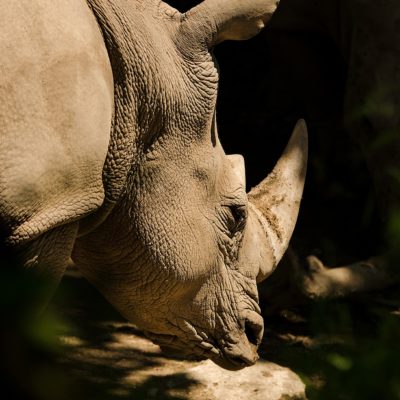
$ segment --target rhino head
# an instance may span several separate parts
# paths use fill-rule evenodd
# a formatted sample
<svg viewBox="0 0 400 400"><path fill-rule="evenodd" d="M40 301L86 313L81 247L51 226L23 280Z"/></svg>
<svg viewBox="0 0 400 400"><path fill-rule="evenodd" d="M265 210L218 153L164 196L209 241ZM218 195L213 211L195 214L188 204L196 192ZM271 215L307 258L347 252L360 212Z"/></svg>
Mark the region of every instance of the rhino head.
<svg viewBox="0 0 400 400"><path fill-rule="evenodd" d="M138 114L134 116L136 158L132 160L124 187L109 214L99 226L78 238L72 255L83 273L124 316L146 332L151 339L160 345L210 359L227 369L237 369L254 364L257 359L257 349L263 334L263 321L258 303L257 284L271 273L286 249L296 221L304 182L307 153L307 137L305 123L299 122L281 159L268 177L246 195L244 159L239 155L226 155L219 140L215 113L219 73L212 52L213 46L227 39L248 39L260 30L276 8L276 1L207 0L183 15L160 1L150 2L136 13L132 11L130 20L141 33L140 41L134 44L134 71L141 71L141 77L133 81L128 94L140 104Z"/></svg>

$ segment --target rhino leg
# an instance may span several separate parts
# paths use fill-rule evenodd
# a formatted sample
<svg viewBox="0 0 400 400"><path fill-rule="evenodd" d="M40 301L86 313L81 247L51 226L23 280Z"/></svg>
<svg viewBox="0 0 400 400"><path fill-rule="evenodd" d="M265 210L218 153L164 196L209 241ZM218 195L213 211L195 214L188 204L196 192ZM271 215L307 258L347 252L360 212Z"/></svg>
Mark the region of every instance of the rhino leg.
<svg viewBox="0 0 400 400"><path fill-rule="evenodd" d="M1 264L10 274L14 278L16 287L22 288L21 297L29 301L30 308L34 312L40 312L47 304L62 277L69 262L71 252L77 235L79 223L75 222L55 228L47 232L35 239L15 249L10 250L4 247L0 251ZM28 287L24 290L26 284L33 285L37 287Z"/></svg>

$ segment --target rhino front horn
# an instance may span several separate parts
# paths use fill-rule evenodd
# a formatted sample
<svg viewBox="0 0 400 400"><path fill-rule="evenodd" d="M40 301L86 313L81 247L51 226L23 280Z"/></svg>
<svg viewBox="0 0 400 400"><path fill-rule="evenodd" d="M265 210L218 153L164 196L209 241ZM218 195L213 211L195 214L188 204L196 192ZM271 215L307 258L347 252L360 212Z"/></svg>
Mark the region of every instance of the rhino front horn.
<svg viewBox="0 0 400 400"><path fill-rule="evenodd" d="M185 13L182 26L182 33L185 37L190 36L197 40L191 42L204 44L210 48L226 40L246 40L256 35L264 28L265 24L271 17L277 7L279 0L205 0L197 6Z"/></svg>
<svg viewBox="0 0 400 400"><path fill-rule="evenodd" d="M275 267L280 260L287 248L296 223L303 191L307 166L308 150L308 139L307 128L304 120L299 120L296 125L290 140L283 153L272 172L257 186L251 190L248 196L251 208L258 218L271 246L271 255L273 259L269 261L271 266Z"/></svg>

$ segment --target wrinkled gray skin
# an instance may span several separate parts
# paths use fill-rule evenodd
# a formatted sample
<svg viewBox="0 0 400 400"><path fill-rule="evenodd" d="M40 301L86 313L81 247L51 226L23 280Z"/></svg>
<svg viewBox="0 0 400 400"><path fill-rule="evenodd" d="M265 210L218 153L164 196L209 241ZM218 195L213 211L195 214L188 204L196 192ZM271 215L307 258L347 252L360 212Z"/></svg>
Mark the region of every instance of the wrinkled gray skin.
<svg viewBox="0 0 400 400"><path fill-rule="evenodd" d="M183 15L160 1L90 0L89 5L82 0L54 0L9 2L1 0L0 31L0 94L2 101L0 108L1 143L0 210L3 244L12 251L19 265L59 281L71 256L82 272L124 316L144 330L156 343L212 359L224 368L235 369L255 363L263 329L255 283L270 274L285 251L296 221L305 175L307 144L305 124L300 121L283 156L270 176L249 194L245 194L245 174L242 156L225 154L218 139L215 114L218 83L218 71L211 52L213 46L226 39L248 39L260 30L276 8L275 1L209 0Z"/></svg>

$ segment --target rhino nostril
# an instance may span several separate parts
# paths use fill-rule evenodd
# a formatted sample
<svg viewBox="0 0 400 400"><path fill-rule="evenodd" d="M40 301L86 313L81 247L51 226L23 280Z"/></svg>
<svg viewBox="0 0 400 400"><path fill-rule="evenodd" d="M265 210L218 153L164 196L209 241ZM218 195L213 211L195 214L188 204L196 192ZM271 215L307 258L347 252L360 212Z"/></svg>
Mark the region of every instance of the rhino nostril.
<svg viewBox="0 0 400 400"><path fill-rule="evenodd" d="M245 321L244 332L247 337L248 341L252 344L256 346L258 346L261 342L263 334L263 326L262 324L254 323L254 322L247 319Z"/></svg>
<svg viewBox="0 0 400 400"><path fill-rule="evenodd" d="M235 364L242 367L254 365L255 361L252 360L241 356L232 356L228 358Z"/></svg>

